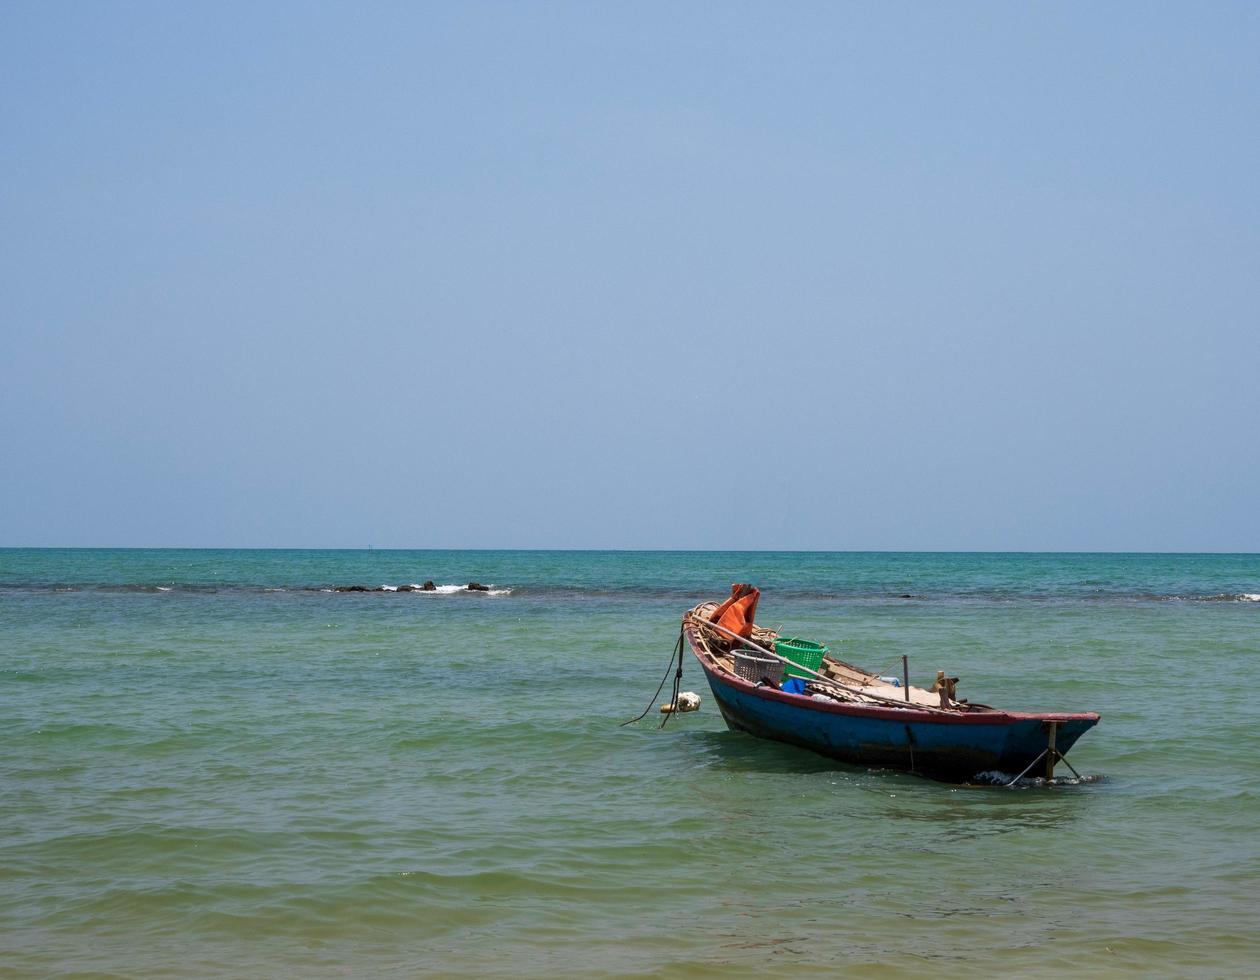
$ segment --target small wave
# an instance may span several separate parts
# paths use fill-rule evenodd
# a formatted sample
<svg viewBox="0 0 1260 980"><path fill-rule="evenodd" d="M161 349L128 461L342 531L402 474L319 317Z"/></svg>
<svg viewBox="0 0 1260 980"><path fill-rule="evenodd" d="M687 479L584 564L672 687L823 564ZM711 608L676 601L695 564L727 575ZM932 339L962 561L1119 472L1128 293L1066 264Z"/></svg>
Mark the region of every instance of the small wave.
<svg viewBox="0 0 1260 980"><path fill-rule="evenodd" d="M169 592L173 591L172 587L167 587L157 586L155 591L162 592Z"/></svg>
<svg viewBox="0 0 1260 980"><path fill-rule="evenodd" d="M1165 598L1171 601L1204 602L1260 602L1260 593L1222 593L1210 595L1173 595Z"/></svg>
<svg viewBox="0 0 1260 980"><path fill-rule="evenodd" d="M428 594L441 595L446 595L469 592L476 593L482 590L469 590L466 585L452 584L442 584L430 590L423 590L418 586L412 586L417 591L424 591ZM491 585L483 594L493 596L499 596L511 594L512 590L508 588L499 588Z"/></svg>
<svg viewBox="0 0 1260 980"><path fill-rule="evenodd" d="M502 596L511 594L512 589L498 587L491 585L485 591L469 589L466 585L452 584L444 584L425 591L421 586L413 585L411 590L431 595L448 595L460 593L481 594L492 596Z"/></svg>
<svg viewBox="0 0 1260 980"><path fill-rule="evenodd" d="M423 585L414 583L399 585L384 584L374 587L355 585L345 585L328 588L307 587L304 591L310 591L344 593L408 593L433 596L459 594L502 596L511 594L513 589L494 585L484 586L476 583L464 584L450 584L436 585L427 582Z"/></svg>
<svg viewBox="0 0 1260 980"><path fill-rule="evenodd" d="M1026 775L1016 779L1015 774L994 770L988 770L973 775L972 785L980 785L1004 787L1012 786L1021 789L1066 787L1086 785L1103 782L1104 776L1096 774L1088 774L1078 777L1070 776L1065 773L1058 774L1048 781L1042 776Z"/></svg>

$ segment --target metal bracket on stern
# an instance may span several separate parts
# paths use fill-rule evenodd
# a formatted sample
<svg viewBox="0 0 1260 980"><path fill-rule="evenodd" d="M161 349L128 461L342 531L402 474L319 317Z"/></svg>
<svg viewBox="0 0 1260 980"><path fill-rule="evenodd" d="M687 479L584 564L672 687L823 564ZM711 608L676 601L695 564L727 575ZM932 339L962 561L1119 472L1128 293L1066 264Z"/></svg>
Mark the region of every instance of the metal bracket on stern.
<svg viewBox="0 0 1260 980"><path fill-rule="evenodd" d="M1007 788L1013 786L1030 771L1044 758L1045 762L1045 778L1048 782L1053 778L1055 764L1061 760L1079 781L1082 777L1066 759L1063 753L1058 750L1056 745L1058 722L1051 721L1044 724L1048 731L1047 747L1017 776L1010 783L1005 784Z"/></svg>

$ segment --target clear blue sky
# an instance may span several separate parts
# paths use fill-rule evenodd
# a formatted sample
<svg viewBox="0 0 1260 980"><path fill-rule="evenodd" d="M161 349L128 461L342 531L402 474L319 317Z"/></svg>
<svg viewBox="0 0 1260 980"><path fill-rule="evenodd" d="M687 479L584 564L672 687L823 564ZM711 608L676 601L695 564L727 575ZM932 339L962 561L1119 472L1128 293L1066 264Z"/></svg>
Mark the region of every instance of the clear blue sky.
<svg viewBox="0 0 1260 980"><path fill-rule="evenodd" d="M0 5L0 545L1145 550L1260 550L1260 5L1251 3L709 4L7 3Z"/></svg>

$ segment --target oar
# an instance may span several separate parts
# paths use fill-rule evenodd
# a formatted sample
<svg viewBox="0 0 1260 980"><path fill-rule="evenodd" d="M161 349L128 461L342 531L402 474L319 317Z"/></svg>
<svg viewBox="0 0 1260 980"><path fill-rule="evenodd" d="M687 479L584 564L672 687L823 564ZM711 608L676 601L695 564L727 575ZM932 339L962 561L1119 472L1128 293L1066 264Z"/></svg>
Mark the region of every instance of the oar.
<svg viewBox="0 0 1260 980"><path fill-rule="evenodd" d="M800 665L753 641L710 621L691 615L691 621L712 629L757 651L807 673L827 684L856 695L903 709L909 706L906 701L887 698L844 685L818 672ZM930 712L953 713L947 709L916 704L912 704L913 708Z"/></svg>

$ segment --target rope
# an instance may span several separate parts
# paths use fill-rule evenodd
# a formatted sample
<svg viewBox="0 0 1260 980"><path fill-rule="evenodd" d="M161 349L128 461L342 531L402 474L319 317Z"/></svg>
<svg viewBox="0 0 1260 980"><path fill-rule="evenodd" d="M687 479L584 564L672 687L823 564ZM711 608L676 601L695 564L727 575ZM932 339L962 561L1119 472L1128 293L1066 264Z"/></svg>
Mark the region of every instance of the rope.
<svg viewBox="0 0 1260 980"><path fill-rule="evenodd" d="M677 708L682 678L683 654L683 632L680 626L679 639L675 649L677 653L677 663L670 705ZM659 729L663 729L668 721L677 710L664 713Z"/></svg>
<svg viewBox="0 0 1260 980"><path fill-rule="evenodd" d="M639 716L619 724L619 727L624 727L639 721L649 713L663 689L671 669L674 665L675 657L679 661L675 679L675 696L672 703L677 703L677 687L680 682L683 640L683 634L681 626L679 636L668 662L666 670L656 692L643 712Z"/></svg>
<svg viewBox="0 0 1260 980"><path fill-rule="evenodd" d="M882 668L873 675L876 677L889 676L896 677L897 675L892 672L901 666L901 658L899 655L892 663Z"/></svg>

